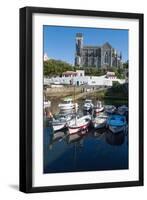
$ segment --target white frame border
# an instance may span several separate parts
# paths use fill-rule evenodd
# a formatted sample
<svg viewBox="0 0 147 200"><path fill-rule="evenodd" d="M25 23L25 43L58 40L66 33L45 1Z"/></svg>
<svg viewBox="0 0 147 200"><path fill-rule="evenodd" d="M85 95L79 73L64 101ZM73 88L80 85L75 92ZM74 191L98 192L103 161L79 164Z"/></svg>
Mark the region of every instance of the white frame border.
<svg viewBox="0 0 147 200"><path fill-rule="evenodd" d="M33 83L33 103L32 101L33 108L33 147L32 178L34 187L41 186L67 185L78 184L101 183L115 182L134 181L139 181L139 122L138 118L139 114L139 19L128 19L96 17L80 16L63 15L47 14L33 14L33 32L32 57L33 73L32 77ZM129 169L127 170L104 171L90 172L59 173L55 174L43 174L43 116L42 112L43 98L43 55L43 25L69 26L84 27L104 28L123 29L129 29Z"/></svg>

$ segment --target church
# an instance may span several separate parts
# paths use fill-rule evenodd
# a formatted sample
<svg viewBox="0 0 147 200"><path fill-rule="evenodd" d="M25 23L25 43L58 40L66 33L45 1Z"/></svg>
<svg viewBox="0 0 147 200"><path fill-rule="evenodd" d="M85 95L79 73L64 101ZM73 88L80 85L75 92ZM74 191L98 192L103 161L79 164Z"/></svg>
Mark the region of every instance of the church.
<svg viewBox="0 0 147 200"><path fill-rule="evenodd" d="M103 68L106 69L110 69L111 67L122 68L122 55L107 42L101 46L84 46L83 43L83 37L82 33L77 33L76 36L76 45L75 62L75 66L84 67L93 67L101 69Z"/></svg>

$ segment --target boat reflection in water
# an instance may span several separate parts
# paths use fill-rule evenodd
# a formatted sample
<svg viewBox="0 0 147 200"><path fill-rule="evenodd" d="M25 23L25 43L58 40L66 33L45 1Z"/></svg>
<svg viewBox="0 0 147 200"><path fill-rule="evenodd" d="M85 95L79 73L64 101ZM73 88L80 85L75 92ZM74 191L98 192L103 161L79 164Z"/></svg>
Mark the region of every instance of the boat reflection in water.
<svg viewBox="0 0 147 200"><path fill-rule="evenodd" d="M65 129L54 132L53 123L46 119L45 120L44 131L44 135L43 140L44 138L43 151L44 149L43 156L44 154L43 161L43 173L57 173L68 172L89 171L112 170L128 169L128 124L125 130L121 132L114 133L110 131L108 127L100 128L95 130L94 127L90 126L86 129L85 133L80 134L80 132L76 132L71 135L68 129L68 125ZM80 117L84 115L92 114L92 111L88 112L84 110L85 111L79 109L78 115L82 115ZM92 121L95 116L92 116ZM61 111L64 115L65 112ZM65 113L68 114L68 111Z"/></svg>
<svg viewBox="0 0 147 200"><path fill-rule="evenodd" d="M117 134L113 134L112 132L105 128L96 130L90 128L89 132L83 135L77 133L72 135L69 135L67 130L55 132L54 134L50 128L45 128L44 133L44 173L72 172L81 171L90 171L107 170L128 169L128 144L127 146L128 136L123 131Z"/></svg>
<svg viewBox="0 0 147 200"><path fill-rule="evenodd" d="M105 134L105 139L108 144L113 145L122 145L125 141L125 133L123 131L118 133L119 134L114 134L110 131L108 130Z"/></svg>

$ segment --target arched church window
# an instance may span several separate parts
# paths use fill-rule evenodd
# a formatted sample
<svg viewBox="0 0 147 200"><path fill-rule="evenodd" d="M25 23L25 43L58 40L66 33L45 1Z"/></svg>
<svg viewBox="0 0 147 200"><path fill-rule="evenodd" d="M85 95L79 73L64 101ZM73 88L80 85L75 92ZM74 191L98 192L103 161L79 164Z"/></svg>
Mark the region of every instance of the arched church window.
<svg viewBox="0 0 147 200"><path fill-rule="evenodd" d="M108 62L108 52L106 52L105 55L104 60L107 65Z"/></svg>

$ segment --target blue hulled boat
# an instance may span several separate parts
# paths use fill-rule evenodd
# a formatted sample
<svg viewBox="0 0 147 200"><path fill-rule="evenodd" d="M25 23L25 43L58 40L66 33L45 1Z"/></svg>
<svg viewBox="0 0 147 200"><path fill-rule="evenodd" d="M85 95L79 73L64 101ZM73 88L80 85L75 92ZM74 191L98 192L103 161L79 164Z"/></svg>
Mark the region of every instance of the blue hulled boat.
<svg viewBox="0 0 147 200"><path fill-rule="evenodd" d="M110 130L111 131L114 133L117 133L125 130L127 124L126 121L126 117L125 116L117 115L113 115L109 117L107 123L108 127Z"/></svg>

